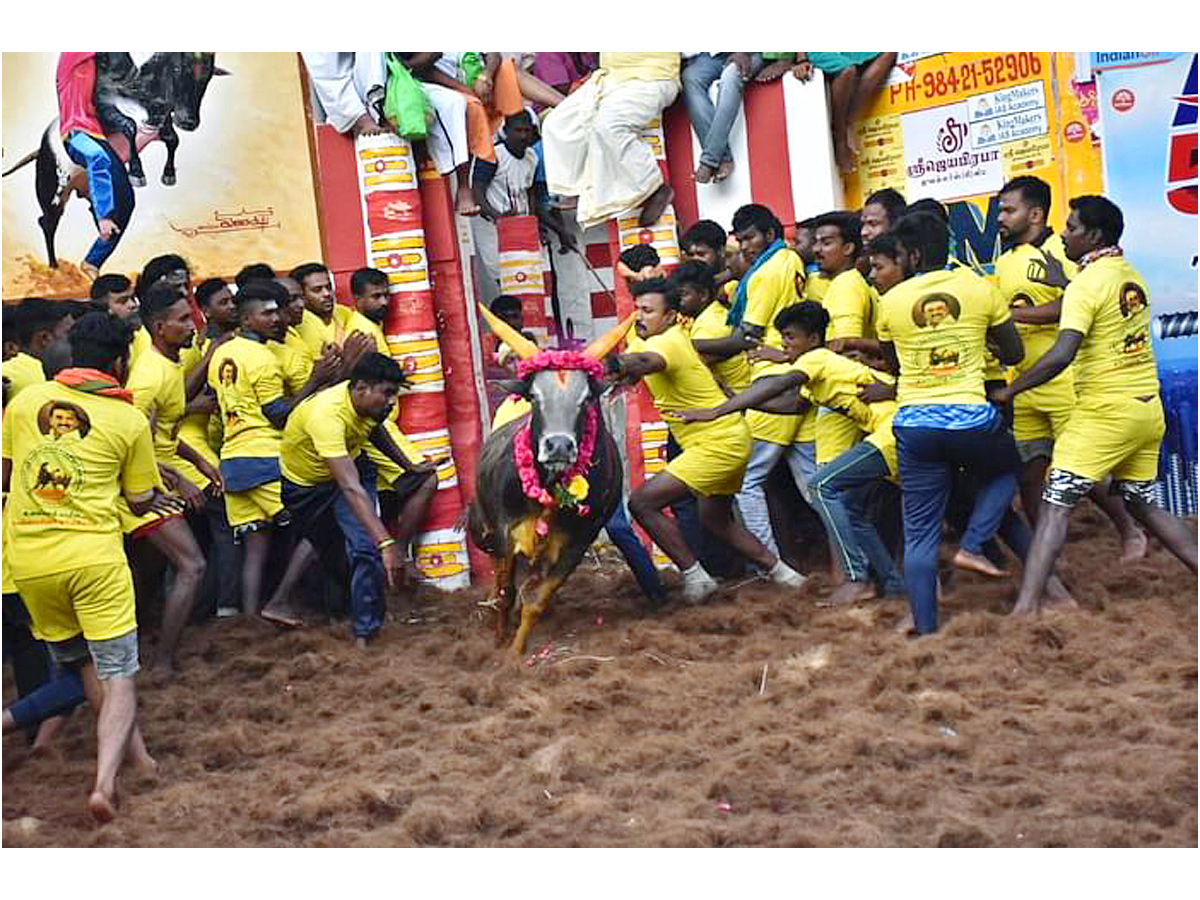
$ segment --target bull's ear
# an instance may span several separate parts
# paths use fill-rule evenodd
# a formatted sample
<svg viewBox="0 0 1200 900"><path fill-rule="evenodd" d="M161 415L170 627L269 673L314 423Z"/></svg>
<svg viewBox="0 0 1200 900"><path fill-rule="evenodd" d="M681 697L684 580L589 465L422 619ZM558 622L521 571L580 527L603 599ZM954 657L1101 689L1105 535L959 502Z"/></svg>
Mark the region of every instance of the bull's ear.
<svg viewBox="0 0 1200 900"><path fill-rule="evenodd" d="M489 379L489 383L497 386L506 393L528 398L528 384L525 380L519 379Z"/></svg>
<svg viewBox="0 0 1200 900"><path fill-rule="evenodd" d="M214 66L213 72L213 76L225 76L232 74L227 70L218 66Z"/></svg>

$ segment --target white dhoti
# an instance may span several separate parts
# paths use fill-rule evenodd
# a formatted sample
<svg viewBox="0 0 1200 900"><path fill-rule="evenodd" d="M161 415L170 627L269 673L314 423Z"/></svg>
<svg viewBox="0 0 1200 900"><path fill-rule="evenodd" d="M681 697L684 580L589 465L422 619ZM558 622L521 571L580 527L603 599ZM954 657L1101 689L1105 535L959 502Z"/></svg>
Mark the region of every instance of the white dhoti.
<svg viewBox="0 0 1200 900"><path fill-rule="evenodd" d="M426 143L429 154L440 174L445 175L469 161L470 157L467 134L466 119L467 98L460 91L422 81L420 87L425 91L435 114L434 120L429 127Z"/></svg>
<svg viewBox="0 0 1200 900"><path fill-rule="evenodd" d="M664 181L651 148L640 138L640 131L660 115L679 93L677 81L612 81L601 73L592 77L548 114L542 128L547 185L551 193L578 197L577 220L583 229L638 208Z"/></svg>

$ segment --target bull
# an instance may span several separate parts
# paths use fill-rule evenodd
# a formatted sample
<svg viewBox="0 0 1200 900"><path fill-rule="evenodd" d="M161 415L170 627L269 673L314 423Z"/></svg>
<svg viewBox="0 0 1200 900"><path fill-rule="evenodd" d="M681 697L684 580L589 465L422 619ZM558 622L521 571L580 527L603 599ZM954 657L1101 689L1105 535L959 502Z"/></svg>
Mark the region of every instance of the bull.
<svg viewBox="0 0 1200 900"><path fill-rule="evenodd" d="M150 143L161 140L168 151L161 178L163 184L169 186L176 184L175 154L180 140L174 126L189 133L200 126L200 105L212 77L230 74L215 65L215 53L158 52L138 66L129 53L97 52L96 112L110 146L127 168L131 184L144 187L146 181L139 152ZM88 199L87 172L67 156L56 116L44 131L40 146L3 172L6 177L36 159L35 189L41 213L38 222L44 236L49 266L57 267L55 234L67 203L74 194ZM119 210L117 220L123 231L132 213L133 199L129 191L124 210Z"/></svg>
<svg viewBox="0 0 1200 900"><path fill-rule="evenodd" d="M606 428L598 405L604 390L599 361L618 344L634 321L633 315L578 354L540 354L536 345L481 306L481 311L494 333L518 354L520 380L502 383L504 387L528 401L531 410L489 434L479 456L475 492L467 515L470 538L494 559L495 587L490 603L496 607L496 646L504 644L513 620L514 600L519 600L520 617L509 650L520 657L531 631L557 589L565 582L622 499L623 473L618 448Z"/></svg>

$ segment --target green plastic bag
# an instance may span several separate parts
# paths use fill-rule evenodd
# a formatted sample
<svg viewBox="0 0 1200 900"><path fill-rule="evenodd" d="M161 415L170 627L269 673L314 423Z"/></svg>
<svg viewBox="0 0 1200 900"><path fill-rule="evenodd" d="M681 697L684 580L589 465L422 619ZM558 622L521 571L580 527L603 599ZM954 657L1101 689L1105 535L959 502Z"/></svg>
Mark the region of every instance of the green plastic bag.
<svg viewBox="0 0 1200 900"><path fill-rule="evenodd" d="M462 76L462 83L469 88L473 88L475 82L485 69L484 63L479 53L475 52L464 52L459 61L459 69Z"/></svg>
<svg viewBox="0 0 1200 900"><path fill-rule="evenodd" d="M420 140L427 137L430 112L429 101L419 83L399 59L389 52L386 56L389 71L384 102L384 113L395 129L398 135L409 140Z"/></svg>

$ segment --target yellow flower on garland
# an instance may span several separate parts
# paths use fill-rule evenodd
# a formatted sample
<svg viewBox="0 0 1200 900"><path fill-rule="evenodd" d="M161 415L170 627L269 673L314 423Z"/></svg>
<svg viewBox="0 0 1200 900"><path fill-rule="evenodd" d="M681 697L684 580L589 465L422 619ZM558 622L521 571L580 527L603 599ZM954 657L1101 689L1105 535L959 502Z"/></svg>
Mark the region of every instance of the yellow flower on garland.
<svg viewBox="0 0 1200 900"><path fill-rule="evenodd" d="M586 499L589 493L589 484L586 478L582 475L576 475L570 482L567 487L568 493L579 502Z"/></svg>

